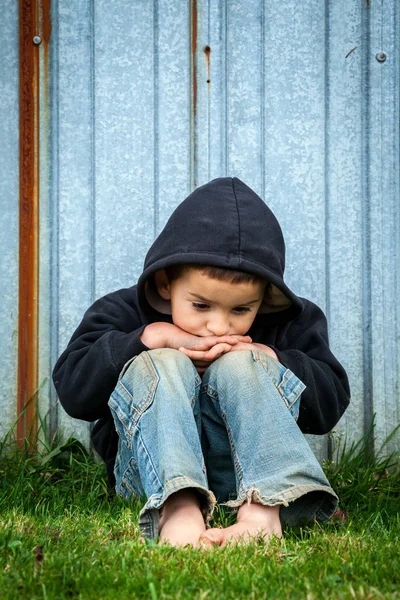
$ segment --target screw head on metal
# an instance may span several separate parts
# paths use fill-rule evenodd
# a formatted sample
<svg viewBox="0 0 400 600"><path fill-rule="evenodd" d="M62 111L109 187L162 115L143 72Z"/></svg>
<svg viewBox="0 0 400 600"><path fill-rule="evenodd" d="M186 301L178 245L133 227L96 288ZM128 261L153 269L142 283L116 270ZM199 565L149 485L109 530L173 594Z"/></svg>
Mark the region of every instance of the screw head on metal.
<svg viewBox="0 0 400 600"><path fill-rule="evenodd" d="M41 37L37 35L36 34L33 38L33 43L36 45L40 45L42 41Z"/></svg>
<svg viewBox="0 0 400 600"><path fill-rule="evenodd" d="M382 63L386 61L387 57L386 53L382 52L380 52L376 54L376 59L377 61Z"/></svg>

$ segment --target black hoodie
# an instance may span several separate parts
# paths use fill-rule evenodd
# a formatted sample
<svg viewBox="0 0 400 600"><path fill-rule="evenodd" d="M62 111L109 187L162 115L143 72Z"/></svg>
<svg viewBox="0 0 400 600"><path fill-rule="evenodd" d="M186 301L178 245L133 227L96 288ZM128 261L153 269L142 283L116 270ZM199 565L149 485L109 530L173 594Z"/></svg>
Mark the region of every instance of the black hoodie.
<svg viewBox="0 0 400 600"><path fill-rule="evenodd" d="M321 310L313 303L295 295L284 283L285 247L280 227L274 215L257 194L237 178L218 178L197 189L178 206L149 250L137 285L111 293L96 301L87 311L65 350L56 363L53 373L53 380L63 407L71 417L97 422L92 431L93 446L106 462L109 479L113 484L113 467L117 450L117 437L107 403L125 362L148 348L139 340L145 326L153 322L172 322L169 304L158 296L152 277L155 271L174 264L199 264L219 266L257 274L269 282L264 300L249 332L254 342L263 343L274 349L281 363L295 373L307 387L302 394L298 424L304 433L324 434L334 427L349 404L349 387L346 373L329 349L326 318Z"/></svg>

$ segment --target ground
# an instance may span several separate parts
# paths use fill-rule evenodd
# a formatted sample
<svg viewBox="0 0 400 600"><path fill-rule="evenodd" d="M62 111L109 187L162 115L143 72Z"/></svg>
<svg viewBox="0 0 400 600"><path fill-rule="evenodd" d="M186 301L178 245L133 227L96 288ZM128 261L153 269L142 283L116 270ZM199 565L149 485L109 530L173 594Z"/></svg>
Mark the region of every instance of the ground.
<svg viewBox="0 0 400 600"><path fill-rule="evenodd" d="M51 599L166 598L268 598L347 599L400 598L400 473L383 460L372 459L365 454L368 444L361 444L341 458L339 464L326 463L325 468L332 483L341 498L341 510L329 523L284 531L283 540L274 539L267 546L261 539L245 547L227 547L204 551L192 549L179 549L141 541L136 524L141 502L126 503L108 494L104 466L95 463L78 442L71 440L63 445L49 444L36 456L3 450L0 465L0 595L4 599ZM233 521L230 512L219 510L215 516L213 526L225 526Z"/></svg>

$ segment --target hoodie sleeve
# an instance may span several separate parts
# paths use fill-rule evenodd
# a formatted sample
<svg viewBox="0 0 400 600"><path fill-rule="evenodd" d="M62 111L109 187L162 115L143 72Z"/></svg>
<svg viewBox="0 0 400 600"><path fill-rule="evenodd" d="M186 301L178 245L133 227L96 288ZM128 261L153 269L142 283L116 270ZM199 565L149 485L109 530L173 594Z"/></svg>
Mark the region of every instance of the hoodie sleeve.
<svg viewBox="0 0 400 600"><path fill-rule="evenodd" d="M300 411L298 422L299 427L304 433L315 434L324 434L330 431L337 423L349 404L350 394L348 379L344 369L329 349L327 323L324 313L314 304L305 300L305 308L301 315L291 324L286 332L284 349L274 348L281 363L288 368L307 386L301 396Z"/></svg>
<svg viewBox="0 0 400 600"><path fill-rule="evenodd" d="M96 301L87 311L65 350L57 361L53 371L53 381L63 408L72 417L90 421L109 416L108 400L118 380L119 374L127 361L134 356L148 349L139 339L145 327L133 305L124 300L122 292L115 292Z"/></svg>

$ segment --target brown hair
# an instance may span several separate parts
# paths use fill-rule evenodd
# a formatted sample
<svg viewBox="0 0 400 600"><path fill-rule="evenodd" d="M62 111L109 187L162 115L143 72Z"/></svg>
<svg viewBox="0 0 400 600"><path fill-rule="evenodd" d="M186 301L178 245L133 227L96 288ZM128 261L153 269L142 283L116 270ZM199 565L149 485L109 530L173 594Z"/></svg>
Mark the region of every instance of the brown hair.
<svg viewBox="0 0 400 600"><path fill-rule="evenodd" d="M220 267L210 266L212 265L182 264L167 267L165 270L169 281L175 280L182 276L186 272L190 270L197 270L201 272L201 274L206 275L212 279L229 282L234 284L254 282L264 282L265 280L260 276L246 272Z"/></svg>

